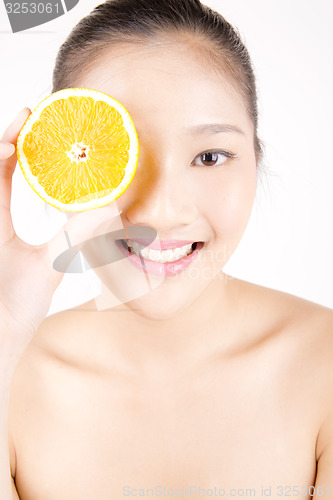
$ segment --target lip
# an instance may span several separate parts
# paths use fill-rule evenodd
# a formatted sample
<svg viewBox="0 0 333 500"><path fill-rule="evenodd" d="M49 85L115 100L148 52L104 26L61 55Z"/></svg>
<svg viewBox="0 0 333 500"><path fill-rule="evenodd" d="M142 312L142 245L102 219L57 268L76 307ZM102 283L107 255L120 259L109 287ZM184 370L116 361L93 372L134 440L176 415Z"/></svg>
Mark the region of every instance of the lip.
<svg viewBox="0 0 333 500"><path fill-rule="evenodd" d="M192 244L196 241L170 239L168 240L154 240L154 241L150 243L150 240L142 238L129 238L129 240L140 244L148 248L149 249L156 250L160 250L162 251L184 246L185 245Z"/></svg>
<svg viewBox="0 0 333 500"><path fill-rule="evenodd" d="M195 250L190 254L176 261L164 263L160 262L154 262L129 252L124 246L120 240L116 240L115 243L120 250L128 259L133 266L142 271L148 272L150 274L158 276L173 276L180 273L192 263L197 257L204 244L203 242L198 242ZM194 243L192 242L186 242L184 243L180 240L163 240L166 241L177 241L177 246L183 246L178 243L180 242L184 244ZM166 249L174 248L176 247L169 247ZM155 249L150 246L149 248Z"/></svg>

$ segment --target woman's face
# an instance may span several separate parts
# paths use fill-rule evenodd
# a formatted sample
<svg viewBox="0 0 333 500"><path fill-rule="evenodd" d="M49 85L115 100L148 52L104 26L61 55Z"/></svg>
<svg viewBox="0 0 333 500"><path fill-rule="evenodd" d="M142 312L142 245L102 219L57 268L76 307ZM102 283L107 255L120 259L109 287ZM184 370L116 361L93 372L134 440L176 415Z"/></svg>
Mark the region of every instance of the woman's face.
<svg viewBox="0 0 333 500"><path fill-rule="evenodd" d="M210 64L191 48L184 44L170 42L162 44L122 45L110 50L98 62L75 86L91 88L107 93L121 102L131 114L138 133L140 152L137 171L131 185L117 201L124 227L137 226L149 226L155 230L162 249L165 240L180 240L180 247L184 241L205 243L187 268L181 260L176 264L158 264L151 271L159 273L160 283L156 288L127 304L146 318L167 319L184 310L204 293L214 293L215 287L227 286L221 270L237 247L249 219L256 191L256 162L253 137L253 125L247 114L241 96L232 87L222 73L217 73ZM110 277L108 269L99 268L95 271L107 285ZM134 274L143 273L130 263Z"/></svg>

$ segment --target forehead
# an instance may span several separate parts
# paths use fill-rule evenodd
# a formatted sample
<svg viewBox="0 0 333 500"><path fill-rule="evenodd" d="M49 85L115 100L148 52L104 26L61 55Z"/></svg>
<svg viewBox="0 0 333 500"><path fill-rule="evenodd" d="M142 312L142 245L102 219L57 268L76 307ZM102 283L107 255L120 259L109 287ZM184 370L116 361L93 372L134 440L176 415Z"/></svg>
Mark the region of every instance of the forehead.
<svg viewBox="0 0 333 500"><path fill-rule="evenodd" d="M232 83L221 67L220 71L201 53L185 44L163 41L164 42L119 44L104 51L92 67L75 85L99 90L112 96L124 104L134 119L149 115L152 123L158 122L161 118L174 126L186 126L200 122L220 122L233 123L249 133L253 133L252 123L247 114L243 100L238 90Z"/></svg>

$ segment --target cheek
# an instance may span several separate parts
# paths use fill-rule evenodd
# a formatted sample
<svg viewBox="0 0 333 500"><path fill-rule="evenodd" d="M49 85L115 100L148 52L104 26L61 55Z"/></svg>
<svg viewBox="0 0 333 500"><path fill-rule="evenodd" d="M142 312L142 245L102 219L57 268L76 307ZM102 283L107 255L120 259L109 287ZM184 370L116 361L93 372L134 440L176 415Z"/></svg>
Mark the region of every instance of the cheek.
<svg viewBox="0 0 333 500"><path fill-rule="evenodd" d="M246 228L252 209L256 191L256 174L255 169L245 172L232 173L229 175L217 175L208 179L200 185L203 190L210 195L201 198L202 212L208 221L214 232L217 238L230 238L238 241Z"/></svg>

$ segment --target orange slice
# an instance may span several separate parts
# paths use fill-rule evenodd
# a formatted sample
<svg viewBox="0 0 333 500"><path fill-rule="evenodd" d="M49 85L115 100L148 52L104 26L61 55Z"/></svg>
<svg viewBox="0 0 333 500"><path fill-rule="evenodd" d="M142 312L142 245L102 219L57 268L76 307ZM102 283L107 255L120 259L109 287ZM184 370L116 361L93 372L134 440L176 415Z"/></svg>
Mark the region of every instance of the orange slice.
<svg viewBox="0 0 333 500"><path fill-rule="evenodd" d="M23 126L17 141L17 155L19 164L28 183L43 200L56 208L72 212L88 210L104 206L114 201L121 196L131 183L137 167L139 152L138 138L132 118L122 104L107 94L92 89L70 88L53 93L41 102L33 111Z"/></svg>

